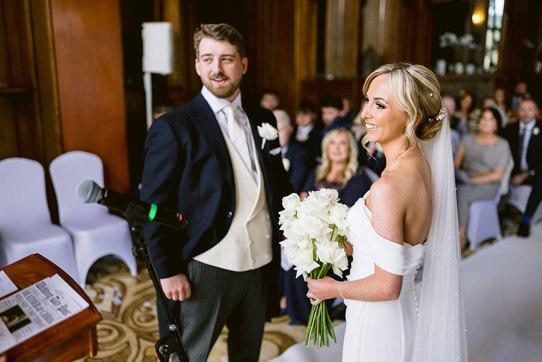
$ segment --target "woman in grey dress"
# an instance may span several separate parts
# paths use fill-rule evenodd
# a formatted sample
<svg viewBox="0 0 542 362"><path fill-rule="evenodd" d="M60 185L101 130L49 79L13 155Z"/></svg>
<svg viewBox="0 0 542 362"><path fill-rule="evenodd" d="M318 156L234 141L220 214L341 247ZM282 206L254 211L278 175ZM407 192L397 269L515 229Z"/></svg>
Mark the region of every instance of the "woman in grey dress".
<svg viewBox="0 0 542 362"><path fill-rule="evenodd" d="M461 247L462 250L467 242L466 231L469 215L469 208L472 203L479 200L493 199L500 190L501 181L506 174L506 170L512 158L507 141L499 136L502 126L501 118L499 112L493 108L489 107L483 109L478 120L478 130L474 133L467 134L463 137L456 154L454 161L458 176L457 197L458 216Z"/></svg>

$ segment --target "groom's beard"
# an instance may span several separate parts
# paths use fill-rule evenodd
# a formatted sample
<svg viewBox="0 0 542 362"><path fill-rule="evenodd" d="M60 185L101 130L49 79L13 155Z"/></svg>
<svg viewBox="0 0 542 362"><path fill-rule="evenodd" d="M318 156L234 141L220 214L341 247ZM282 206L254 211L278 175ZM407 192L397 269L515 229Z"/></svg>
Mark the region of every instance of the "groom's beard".
<svg viewBox="0 0 542 362"><path fill-rule="evenodd" d="M237 82L233 82L230 78L221 72L212 74L208 77L202 77L202 82L210 92L214 95L219 98L229 98L235 94L238 89L240 85L241 79ZM221 78L225 80L225 83L222 85L216 85L212 79Z"/></svg>

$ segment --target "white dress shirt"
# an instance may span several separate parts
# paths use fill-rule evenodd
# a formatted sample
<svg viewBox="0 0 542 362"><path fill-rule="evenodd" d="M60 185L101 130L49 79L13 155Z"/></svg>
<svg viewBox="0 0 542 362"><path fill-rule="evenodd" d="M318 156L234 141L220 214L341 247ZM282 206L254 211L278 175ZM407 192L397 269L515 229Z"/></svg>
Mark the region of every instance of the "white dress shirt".
<svg viewBox="0 0 542 362"><path fill-rule="evenodd" d="M251 140L252 138L252 133L249 122L248 117L243 109L241 99L241 92L239 92L238 96L231 102L237 106L235 115L245 132L247 143L251 161L252 171L255 180L258 180L258 175L255 162L254 151ZM204 85L201 91L202 95L209 105L214 113L219 125L225 133L229 137L227 117L222 109L231 103L223 98L219 98L212 94Z"/></svg>

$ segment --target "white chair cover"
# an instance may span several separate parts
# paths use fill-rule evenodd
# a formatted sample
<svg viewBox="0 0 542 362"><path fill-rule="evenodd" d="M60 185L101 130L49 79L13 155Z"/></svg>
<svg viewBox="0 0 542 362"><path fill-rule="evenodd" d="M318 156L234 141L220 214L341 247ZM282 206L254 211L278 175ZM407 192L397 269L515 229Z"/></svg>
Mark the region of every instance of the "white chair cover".
<svg viewBox="0 0 542 362"><path fill-rule="evenodd" d="M0 161L0 242L1 248L0 263L2 267L19 260L31 254L38 253L50 260L71 276L74 280L79 281L75 260L73 245L69 234L59 226L52 224L46 198L45 180L43 167L39 162L23 158L10 158Z"/></svg>
<svg viewBox="0 0 542 362"><path fill-rule="evenodd" d="M102 160L94 154L81 151L73 151L60 155L50 163L50 172L57 197L60 224L72 234L79 276L79 284L84 287L89 269L96 260L107 255L113 255L125 262L134 277L137 273L136 262L131 250L132 246L132 241L128 223L120 217L110 214L105 206L97 204L85 204L80 201L76 193L78 187L83 181L93 180L103 188L104 181Z"/></svg>

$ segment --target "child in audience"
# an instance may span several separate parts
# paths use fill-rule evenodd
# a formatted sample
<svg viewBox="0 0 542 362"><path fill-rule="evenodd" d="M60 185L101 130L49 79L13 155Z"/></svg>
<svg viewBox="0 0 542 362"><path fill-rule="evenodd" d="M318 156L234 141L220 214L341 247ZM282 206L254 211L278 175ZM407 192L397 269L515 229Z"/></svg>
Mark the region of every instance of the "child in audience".
<svg viewBox="0 0 542 362"><path fill-rule="evenodd" d="M280 97L277 91L273 89L269 88L262 90L262 94L260 100L260 106L264 108L268 109L272 111L279 108L280 102Z"/></svg>
<svg viewBox="0 0 542 362"><path fill-rule="evenodd" d="M322 118L324 125L323 136L330 131L334 129L341 128L350 128L352 122L342 116L343 108L343 100L338 97L329 97L331 98L326 98L321 101L321 108Z"/></svg>
<svg viewBox="0 0 542 362"><path fill-rule="evenodd" d="M320 150L320 146L322 138L321 133L321 128L316 124L317 116L316 106L311 100L303 100L298 104L295 118L297 126L294 132L294 136L295 140L311 153L313 160L319 160L321 152Z"/></svg>

